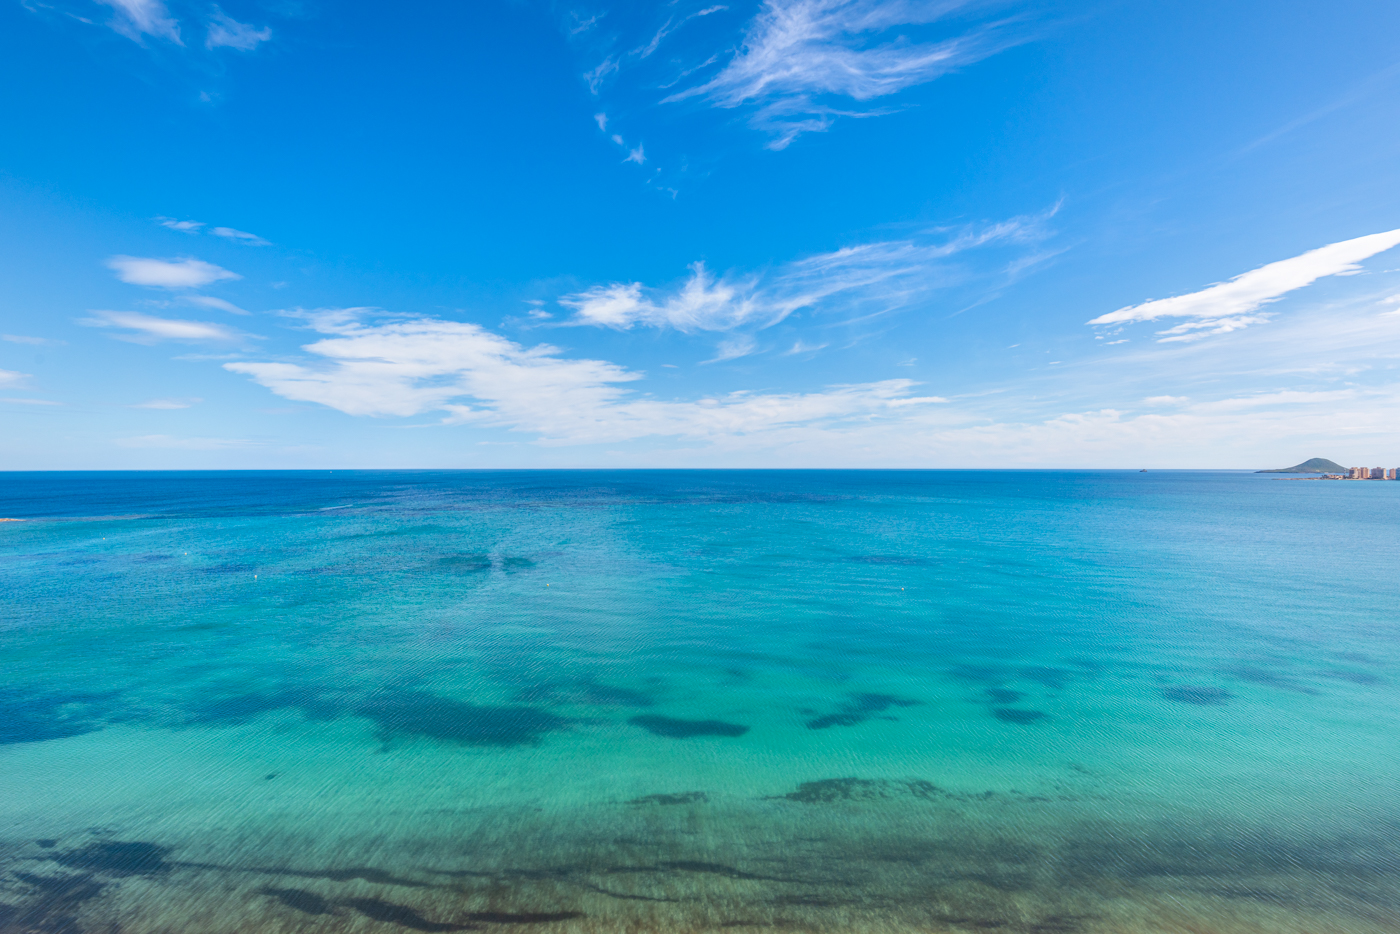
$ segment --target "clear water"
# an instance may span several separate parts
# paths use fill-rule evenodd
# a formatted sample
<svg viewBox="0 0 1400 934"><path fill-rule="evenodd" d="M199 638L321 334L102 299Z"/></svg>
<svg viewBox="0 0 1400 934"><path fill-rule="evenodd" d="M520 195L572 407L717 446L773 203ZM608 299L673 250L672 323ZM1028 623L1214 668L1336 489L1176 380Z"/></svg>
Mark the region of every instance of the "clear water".
<svg viewBox="0 0 1400 934"><path fill-rule="evenodd" d="M1 483L0 535L0 930L35 932L691 931L769 927L800 931L1213 932L1400 932L1400 583L1396 565L1400 484L1313 482L1235 473L833 472L338 472L242 474L6 474Z"/></svg>

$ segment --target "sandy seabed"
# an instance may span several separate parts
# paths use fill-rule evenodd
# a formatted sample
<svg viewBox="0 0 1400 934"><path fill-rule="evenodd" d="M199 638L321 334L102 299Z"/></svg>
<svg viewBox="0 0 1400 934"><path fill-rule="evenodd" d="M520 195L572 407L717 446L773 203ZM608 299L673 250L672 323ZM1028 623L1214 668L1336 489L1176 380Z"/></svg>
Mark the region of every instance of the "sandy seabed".
<svg viewBox="0 0 1400 934"><path fill-rule="evenodd" d="M679 932L766 928L812 932L995 931L1058 934L1189 932L1193 934L1394 934L1400 927L1395 845L1354 831L1314 840L1207 820L1153 822L1096 817L1094 803L1013 794L957 795L922 781L833 779L802 784L787 794L759 800L717 800L702 792L680 791L555 814L532 808L465 809L434 814L381 808L333 836L313 832L309 821L258 819L181 838L153 819L147 827L95 828L55 838L4 842L0 930L41 934L161 934L503 930Z"/></svg>

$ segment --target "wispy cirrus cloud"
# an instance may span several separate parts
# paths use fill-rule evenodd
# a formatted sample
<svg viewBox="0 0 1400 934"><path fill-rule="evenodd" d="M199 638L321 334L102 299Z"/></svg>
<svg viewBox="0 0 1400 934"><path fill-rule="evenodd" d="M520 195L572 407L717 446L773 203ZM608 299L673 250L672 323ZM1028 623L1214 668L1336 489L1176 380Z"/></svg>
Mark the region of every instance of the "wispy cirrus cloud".
<svg viewBox="0 0 1400 934"><path fill-rule="evenodd" d="M157 410L180 410L189 408L203 400L199 398L188 398L186 399L155 399L130 406L131 408Z"/></svg>
<svg viewBox="0 0 1400 934"><path fill-rule="evenodd" d="M157 223L166 228L186 233L196 233L205 226L203 221L183 220L161 216L155 218Z"/></svg>
<svg viewBox="0 0 1400 934"><path fill-rule="evenodd" d="M626 330L638 325L679 330L683 332L759 330L778 324L800 309L817 309L854 316L880 314L904 307L958 276L946 263L957 254L990 245L1038 242L1047 236L1045 222L1054 210L1043 215L1024 217L962 231L856 245L798 260L767 273L716 276L701 261L691 265L689 277L675 290L649 288L638 282L605 284L560 297L559 303L574 312L572 323ZM730 359L755 346L753 340L731 340L718 359Z"/></svg>
<svg viewBox="0 0 1400 934"><path fill-rule="evenodd" d="M22 384L30 378L30 374L10 370L0 369L0 387L14 387Z"/></svg>
<svg viewBox="0 0 1400 934"><path fill-rule="evenodd" d="M1087 323L1096 326L1121 325L1167 318L1190 319L1159 332L1159 342L1189 342L1213 335L1226 333L1267 321L1272 315L1260 310L1291 292L1303 288L1324 277L1353 274L1361 270L1360 262L1400 244L1400 228L1331 244L1291 258L1271 263L1193 293L1128 306L1092 319Z"/></svg>
<svg viewBox="0 0 1400 934"><path fill-rule="evenodd" d="M193 258L163 259L118 255L110 258L106 265L115 272L120 280L132 284L171 289L199 288L219 281L242 279L240 275L213 264Z"/></svg>
<svg viewBox="0 0 1400 934"><path fill-rule="evenodd" d="M657 50L664 39L690 21L730 9L727 5L714 4L681 16L671 15L645 44L633 49L629 54L638 58L644 59L649 57Z"/></svg>
<svg viewBox="0 0 1400 934"><path fill-rule="evenodd" d="M217 4L209 6L176 3L177 8L184 8L181 17L174 14L165 0L92 0L113 12L103 25L143 46L148 46L147 39L158 40L185 49L188 55L194 52L185 42L184 33L188 31L196 33L202 28L205 36L204 49L211 52L223 48L249 52L272 38L272 29L241 22L231 17ZM54 4L25 2L25 6L35 13L56 12L67 22L77 21L93 26L93 21L83 14L82 7L90 7L85 0L54 0Z"/></svg>
<svg viewBox="0 0 1400 934"><path fill-rule="evenodd" d="M228 16L221 8L216 5L207 23L206 40L206 48L211 49L225 47L243 51L252 51L261 43L271 39L272 31L270 27L258 29L251 25L239 22Z"/></svg>
<svg viewBox="0 0 1400 934"><path fill-rule="evenodd" d="M644 375L605 361L567 358L548 344L528 348L472 324L431 318L372 320L373 312L362 308L314 313L310 325L325 337L302 348L309 358L298 362L229 362L224 369L247 375L284 398L319 403L353 415L406 417L431 412L443 413L443 422L501 427L531 433L545 443L581 444L661 437L715 438L817 423L830 424L947 400L913 394L914 381L894 380L832 387L813 393L734 392L692 401L661 401L638 395L626 387Z"/></svg>
<svg viewBox="0 0 1400 934"><path fill-rule="evenodd" d="M229 239L249 245L258 246L268 246L271 242L255 234L227 227L213 227L209 232L213 235Z"/></svg>
<svg viewBox="0 0 1400 934"><path fill-rule="evenodd" d="M120 329L119 339L136 343L152 343L165 340L185 342L232 342L244 340L247 336L219 324L207 322L161 318L136 312L98 311L91 313L92 317L80 319L79 323L91 327Z"/></svg>
<svg viewBox="0 0 1400 934"><path fill-rule="evenodd" d="M203 307L216 309L239 315L250 315L248 311L226 300L212 296L200 295L184 295L183 301Z"/></svg>
<svg viewBox="0 0 1400 934"><path fill-rule="evenodd" d="M108 25L115 31L139 43L144 42L144 37L149 36L183 45L178 22L172 17L163 0L95 0L100 4L112 8L114 14Z"/></svg>
<svg viewBox="0 0 1400 934"><path fill-rule="evenodd" d="M271 242L256 234L225 226L216 226L207 230L209 234L253 246L268 246ZM161 216L154 219L163 227L189 234L198 234L207 226L203 221L183 220Z"/></svg>
<svg viewBox="0 0 1400 934"><path fill-rule="evenodd" d="M956 0L768 0L747 27L741 45L714 75L701 83L669 94L665 103L697 98L726 109L753 107L750 124L772 136L768 148L783 149L802 133L825 130L840 116L868 116L874 112L850 108L930 81L1003 50L1016 42L1003 24L984 24L968 27L959 35L934 41L911 41L894 30L943 22L970 4Z"/></svg>

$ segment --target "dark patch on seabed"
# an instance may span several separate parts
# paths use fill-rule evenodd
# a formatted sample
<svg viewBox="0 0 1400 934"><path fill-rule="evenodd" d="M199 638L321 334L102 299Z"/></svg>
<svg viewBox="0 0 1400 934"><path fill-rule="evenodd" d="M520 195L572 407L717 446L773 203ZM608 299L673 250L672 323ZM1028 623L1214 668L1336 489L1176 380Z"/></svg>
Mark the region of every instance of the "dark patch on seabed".
<svg viewBox="0 0 1400 934"><path fill-rule="evenodd" d="M467 919L471 921L499 924L529 924L550 923L584 917L584 913L576 911L565 911L561 912L530 912L518 913L496 912L475 912L467 914Z"/></svg>
<svg viewBox="0 0 1400 934"><path fill-rule="evenodd" d="M457 554L445 556L439 559L438 566L448 571L459 573L489 572L492 567L490 556L485 554Z"/></svg>
<svg viewBox="0 0 1400 934"><path fill-rule="evenodd" d="M325 915L333 913L331 904L323 897L314 893L296 889L286 889L269 887L259 890L261 894L275 898L287 907L310 915Z"/></svg>
<svg viewBox="0 0 1400 934"><path fill-rule="evenodd" d="M805 803L830 803L840 801L870 800L889 797L888 783L881 781L853 778L835 778L801 783L795 791L779 796L783 799Z"/></svg>
<svg viewBox="0 0 1400 934"><path fill-rule="evenodd" d="M707 803L709 798L704 792L686 792L675 794L653 794L629 800L627 804L635 806L640 806L652 804L657 805L681 805L697 803Z"/></svg>
<svg viewBox="0 0 1400 934"><path fill-rule="evenodd" d="M687 738L712 735L716 736L735 737L742 736L750 730L749 726L716 720L687 720L655 715L644 715L630 718L628 722L641 727L656 735L671 738Z"/></svg>
<svg viewBox="0 0 1400 934"><path fill-rule="evenodd" d="M424 917L412 908L387 902L377 898L367 897L346 899L344 904L372 920L399 925L413 930L427 932L441 932L474 929L474 925L434 922Z"/></svg>
<svg viewBox="0 0 1400 934"><path fill-rule="evenodd" d="M1024 696L1023 692L1005 688L997 687L984 689L984 693L987 699L992 703L998 705L1008 705L1016 703Z"/></svg>
<svg viewBox="0 0 1400 934"><path fill-rule="evenodd" d="M171 848L147 842L135 841L103 841L91 843L79 849L64 852L47 858L67 868L119 877L138 876L152 876L169 872L173 865L165 859Z"/></svg>
<svg viewBox="0 0 1400 934"><path fill-rule="evenodd" d="M832 713L817 717L806 722L807 729L824 729L835 726L854 726L864 722L892 707L904 708L920 705L920 701L904 699L893 695L877 693L859 693L848 699Z"/></svg>
<svg viewBox="0 0 1400 934"><path fill-rule="evenodd" d="M1319 693L1316 689L1301 683L1295 679L1260 667L1248 665L1239 665L1226 669L1226 673L1241 680L1273 688L1309 695L1315 695Z"/></svg>
<svg viewBox="0 0 1400 934"><path fill-rule="evenodd" d="M313 687L291 687L267 692L247 692L222 696L191 706L185 722L193 725L245 723L261 715L282 710L297 710L308 719L322 722L333 720L347 712L344 704L335 702L326 691Z"/></svg>
<svg viewBox="0 0 1400 934"><path fill-rule="evenodd" d="M353 714L374 721L381 739L386 741L399 736L418 736L476 746L516 746L537 744L544 734L569 727L571 721L537 708L525 706L485 706L449 699L423 691L409 689L386 692L355 708Z"/></svg>
<svg viewBox="0 0 1400 934"><path fill-rule="evenodd" d="M20 883L27 897L18 905L0 903L0 930L38 934L79 934L83 931L76 916L85 903L99 897L107 885L88 874L47 877L19 871L13 873L13 878Z"/></svg>
<svg viewBox="0 0 1400 934"><path fill-rule="evenodd" d="M1164 698L1178 702L1206 706L1216 706L1226 704L1234 695L1223 689L1207 686L1199 686L1183 685L1163 688L1160 693Z"/></svg>
<svg viewBox="0 0 1400 934"><path fill-rule="evenodd" d="M113 693L75 693L59 694L0 687L0 745L45 741L76 736L98 730L104 725L101 718L111 713L117 695Z"/></svg>

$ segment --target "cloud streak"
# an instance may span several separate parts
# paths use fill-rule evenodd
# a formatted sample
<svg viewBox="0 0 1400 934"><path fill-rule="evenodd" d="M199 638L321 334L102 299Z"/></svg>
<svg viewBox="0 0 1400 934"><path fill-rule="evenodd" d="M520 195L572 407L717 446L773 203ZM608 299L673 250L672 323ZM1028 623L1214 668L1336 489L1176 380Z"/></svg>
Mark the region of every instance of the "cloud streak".
<svg viewBox="0 0 1400 934"><path fill-rule="evenodd" d="M121 281L132 284L171 289L198 288L218 281L242 279L240 275L215 265L194 258L162 259L118 255L110 258L107 263Z"/></svg>
<svg viewBox="0 0 1400 934"><path fill-rule="evenodd" d="M79 323L93 327L122 329L125 333L121 335L121 339L137 343L152 343L164 340L187 342L231 342L241 340L244 336L222 325L206 322L160 318L136 312L98 311L92 313L93 317L81 319Z"/></svg>
<svg viewBox="0 0 1400 934"><path fill-rule="evenodd" d="M927 25L945 19L966 4L956 0L767 0L750 25L739 48L718 73L703 83L668 95L664 103L700 98L719 108L755 107L749 123L772 136L768 148L783 149L802 133L826 130L838 116L867 116L873 113L831 103L842 99L860 104L930 81L1006 48L1011 42L999 25L982 25L953 38L932 42L911 42L904 36L888 36L897 27Z"/></svg>
<svg viewBox="0 0 1400 934"><path fill-rule="evenodd" d="M162 0L96 0L100 4L112 8L115 15L108 25L115 31L139 43L143 43L143 36L149 36L167 40L178 45L183 45L177 21L173 18Z"/></svg>
<svg viewBox="0 0 1400 934"><path fill-rule="evenodd" d="M230 48L242 51L253 51L260 43L270 40L273 32L268 26L260 30L251 25L235 21L216 5L207 24L206 48L211 50L222 47Z"/></svg>
<svg viewBox="0 0 1400 934"><path fill-rule="evenodd" d="M1362 261L1400 244L1400 228L1331 244L1291 258L1271 263L1196 292L1125 307L1089 320L1088 325L1105 326L1150 321L1168 317L1191 319L1160 332L1159 342L1184 342L1242 329L1250 325L1267 321L1271 315L1260 310L1291 292L1303 288L1324 277L1357 273Z"/></svg>
<svg viewBox="0 0 1400 934"><path fill-rule="evenodd" d="M271 242L253 233L222 226L211 228L210 233L216 236L255 246L269 246Z"/></svg>
<svg viewBox="0 0 1400 934"><path fill-rule="evenodd" d="M691 264L689 277L674 290L648 288L639 282L603 284L559 298L559 303L574 312L572 323L624 330L637 326L671 328L685 333L733 331L744 328L759 330L776 325L801 309L819 309L857 315L880 314L905 306L957 277L946 262L957 254L985 246L1035 242L1045 237L1044 222L1052 211L1043 216L1019 218L966 231L951 237L895 240L856 245L794 261L769 274L715 276L701 261ZM721 353L720 360L742 355L736 350L754 345L751 340Z"/></svg>

